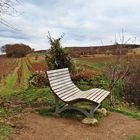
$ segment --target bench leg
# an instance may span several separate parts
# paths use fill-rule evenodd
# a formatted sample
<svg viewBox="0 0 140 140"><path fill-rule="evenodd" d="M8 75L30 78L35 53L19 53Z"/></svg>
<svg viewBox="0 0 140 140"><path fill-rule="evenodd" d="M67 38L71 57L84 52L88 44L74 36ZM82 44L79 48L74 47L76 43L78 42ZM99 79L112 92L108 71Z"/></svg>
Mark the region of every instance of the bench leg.
<svg viewBox="0 0 140 140"><path fill-rule="evenodd" d="M92 106L91 104L90 114L91 118L93 116L95 111L102 105L100 104L93 104Z"/></svg>
<svg viewBox="0 0 140 140"><path fill-rule="evenodd" d="M71 105L67 105L61 108L59 108L58 113L60 113L66 110L70 110L71 109L76 110L82 112L85 116L90 117L90 114L85 110L81 108Z"/></svg>
<svg viewBox="0 0 140 140"><path fill-rule="evenodd" d="M53 97L55 98L55 112L58 113L59 113L59 100L57 96Z"/></svg>
<svg viewBox="0 0 140 140"><path fill-rule="evenodd" d="M67 104L61 108L59 108L59 100L56 96L55 99L55 103L56 107L55 105L55 111L56 113L60 113L68 109L69 111L71 109L76 110L81 112L86 116L90 118L92 118L94 116L94 112L99 108L101 104L92 104L91 107L90 112L89 112L84 109L77 107L72 104Z"/></svg>

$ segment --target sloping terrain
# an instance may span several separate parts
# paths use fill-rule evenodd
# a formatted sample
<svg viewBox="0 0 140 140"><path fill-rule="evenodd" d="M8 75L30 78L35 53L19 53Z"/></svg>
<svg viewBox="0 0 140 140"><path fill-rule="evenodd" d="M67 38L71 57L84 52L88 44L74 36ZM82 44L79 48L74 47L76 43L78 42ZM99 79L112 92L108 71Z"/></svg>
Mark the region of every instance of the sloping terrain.
<svg viewBox="0 0 140 140"><path fill-rule="evenodd" d="M103 54L108 54L106 55L113 54L113 55L120 54L127 54L127 53L132 51L133 49L140 48L140 45L130 44L117 44L113 45L99 46L85 46L81 47L79 46L75 47L77 46L71 47L66 47L66 49L71 56L74 57L80 57L82 55L88 55Z"/></svg>

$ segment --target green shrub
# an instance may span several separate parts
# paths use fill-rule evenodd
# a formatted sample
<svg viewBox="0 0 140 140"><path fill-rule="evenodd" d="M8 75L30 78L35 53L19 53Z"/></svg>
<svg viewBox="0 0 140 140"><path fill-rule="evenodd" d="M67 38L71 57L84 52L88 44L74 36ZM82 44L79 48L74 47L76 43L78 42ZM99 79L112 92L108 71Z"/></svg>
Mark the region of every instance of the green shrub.
<svg viewBox="0 0 140 140"><path fill-rule="evenodd" d="M38 72L36 72L31 75L28 80L28 86L31 87L44 87L49 85L49 83L48 78L46 73L42 71Z"/></svg>
<svg viewBox="0 0 140 140"><path fill-rule="evenodd" d="M59 69L62 68L66 68L68 67L71 72L72 69L72 65L73 67L71 59L67 52L63 49L60 43L60 39L61 40L63 36L62 36L59 38L55 39L50 36L50 33L48 36L49 42L51 46L51 49L47 52L46 56L46 60L48 67L49 70Z"/></svg>

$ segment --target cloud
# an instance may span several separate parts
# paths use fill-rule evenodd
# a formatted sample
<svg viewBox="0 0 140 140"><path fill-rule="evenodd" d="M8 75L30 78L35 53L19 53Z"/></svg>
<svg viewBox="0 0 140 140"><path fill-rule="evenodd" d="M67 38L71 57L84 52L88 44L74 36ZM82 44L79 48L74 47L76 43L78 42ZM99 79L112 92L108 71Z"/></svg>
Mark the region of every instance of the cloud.
<svg viewBox="0 0 140 140"><path fill-rule="evenodd" d="M106 44L114 43L116 35L119 42L119 34L124 27L126 40L130 37L134 38L137 37L137 43L140 43L140 12L139 14L140 0L106 0L108 1L100 0L76 0L72 1L68 0L42 0L38 1L30 0L20 0L20 4L16 5L16 9L19 11L18 15L12 17L4 16L4 19L8 21L11 25L19 29L19 31L15 31L4 26L5 25L0 25L0 45L8 43L13 43L22 42L30 45L34 48L38 50L39 49L46 49L50 47L46 36L48 31L55 37L59 37L64 31L65 35L62 42L64 46L78 46L97 45L101 45L101 41Z"/></svg>

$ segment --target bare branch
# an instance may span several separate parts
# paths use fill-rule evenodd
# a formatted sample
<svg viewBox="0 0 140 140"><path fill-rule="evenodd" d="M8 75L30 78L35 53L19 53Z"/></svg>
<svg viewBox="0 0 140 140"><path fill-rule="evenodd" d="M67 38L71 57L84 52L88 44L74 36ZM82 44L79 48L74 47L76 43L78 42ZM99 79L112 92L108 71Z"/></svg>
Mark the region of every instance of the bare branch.
<svg viewBox="0 0 140 140"><path fill-rule="evenodd" d="M15 5L19 3L18 0L0 0L0 23L8 27L9 28L17 31L19 29L17 29L11 25L9 24L11 23L7 22L3 16L4 15L13 16L19 12L15 9Z"/></svg>

